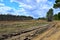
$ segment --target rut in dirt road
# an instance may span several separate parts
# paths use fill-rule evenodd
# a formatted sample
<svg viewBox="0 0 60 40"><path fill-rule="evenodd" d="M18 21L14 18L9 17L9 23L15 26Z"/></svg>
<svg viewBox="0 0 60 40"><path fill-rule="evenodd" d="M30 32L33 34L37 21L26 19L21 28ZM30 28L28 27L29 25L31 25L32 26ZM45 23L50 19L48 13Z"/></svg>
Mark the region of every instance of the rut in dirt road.
<svg viewBox="0 0 60 40"><path fill-rule="evenodd" d="M39 34L40 34L44 32L48 29L52 27L53 26L54 26L54 24L52 25L53 24L50 24L46 25L42 28L40 27L27 32L24 32L23 34L13 37L9 39L6 40L13 40L11 39L15 40L13 39L17 40L19 37L20 39L19 40L31 40L31 39Z"/></svg>
<svg viewBox="0 0 60 40"><path fill-rule="evenodd" d="M56 23L53 27L49 28L48 30L41 34L40 34L32 39L33 40L60 40L60 23Z"/></svg>

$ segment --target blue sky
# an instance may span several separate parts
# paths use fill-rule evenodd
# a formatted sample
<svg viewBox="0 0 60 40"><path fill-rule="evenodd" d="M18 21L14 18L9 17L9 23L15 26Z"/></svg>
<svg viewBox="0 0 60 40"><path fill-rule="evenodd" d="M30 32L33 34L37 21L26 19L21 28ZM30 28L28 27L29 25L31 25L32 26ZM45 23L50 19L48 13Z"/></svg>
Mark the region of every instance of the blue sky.
<svg viewBox="0 0 60 40"><path fill-rule="evenodd" d="M0 14L7 14L20 15L31 16L35 18L42 17L46 17L46 15L47 11L51 8L53 8L53 4L55 3L55 0L0 0ZM60 9L54 9L54 14L60 11Z"/></svg>

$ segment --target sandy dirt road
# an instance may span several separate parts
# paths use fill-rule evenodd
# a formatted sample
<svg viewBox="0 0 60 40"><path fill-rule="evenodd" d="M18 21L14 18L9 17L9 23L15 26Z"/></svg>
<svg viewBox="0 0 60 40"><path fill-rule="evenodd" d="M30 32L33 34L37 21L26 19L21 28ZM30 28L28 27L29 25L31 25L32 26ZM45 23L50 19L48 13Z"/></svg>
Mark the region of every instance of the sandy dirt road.
<svg viewBox="0 0 60 40"><path fill-rule="evenodd" d="M60 40L60 22L56 22L58 23L53 27L50 29L49 29L43 33L38 35L38 36L35 37L31 40Z"/></svg>
<svg viewBox="0 0 60 40"><path fill-rule="evenodd" d="M14 36L12 38L9 38L5 40L24 40L25 38L30 38L28 40L30 39L30 40L60 40L60 22L57 22L57 25L56 22L55 23L51 23L47 25L42 28L40 28L40 26L37 29L34 29L34 30L24 33L20 35ZM41 33L41 31L40 30L42 30L43 32ZM53 26L54 25L54 26ZM47 28L47 29L46 29ZM36 34L37 34L37 35ZM36 36L35 36L36 35ZM27 40L27 39L26 40Z"/></svg>
<svg viewBox="0 0 60 40"><path fill-rule="evenodd" d="M43 33L41 34L42 31L44 31L45 32L45 30L48 30L49 29L52 28L52 30L54 30L52 27L53 27L54 24L53 23L52 24L51 23L44 26L43 28L38 27L37 29L31 31L17 36L13 36L13 37L5 40L24 40L25 38L28 38L28 40L30 39L30 40L39 40L41 35L41 38L43 38L45 36L46 33L43 34ZM36 39L34 38L36 36ZM55 29L56 27L54 27ZM54 31L54 32L56 32ZM50 31L49 31L50 32ZM52 33L52 32L51 32ZM39 34L40 34L40 35ZM39 35L39 36L38 35ZM43 36L44 35L44 36ZM26 40L27 40L27 39Z"/></svg>

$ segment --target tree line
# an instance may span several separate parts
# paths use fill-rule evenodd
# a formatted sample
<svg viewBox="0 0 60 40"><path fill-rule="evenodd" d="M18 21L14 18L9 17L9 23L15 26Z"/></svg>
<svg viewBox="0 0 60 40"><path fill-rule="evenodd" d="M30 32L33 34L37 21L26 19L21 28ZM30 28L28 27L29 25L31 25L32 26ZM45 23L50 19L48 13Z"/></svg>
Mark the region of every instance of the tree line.
<svg viewBox="0 0 60 40"><path fill-rule="evenodd" d="M54 5L53 8L58 9L56 8L60 8L60 0L56 0ZM56 20L60 20L60 11L59 13L54 15L54 19Z"/></svg>
<svg viewBox="0 0 60 40"><path fill-rule="evenodd" d="M0 21L14 21L25 20L32 20L34 18L30 16L19 16L13 15L7 14L9 15L0 14Z"/></svg>
<svg viewBox="0 0 60 40"><path fill-rule="evenodd" d="M49 8L49 12L48 10L46 17L47 15L47 21L58 20L60 20L60 12L57 14L53 15L53 9L51 8L50 10ZM54 3L53 8L57 9L58 8L60 8L60 0L55 0L55 5Z"/></svg>
<svg viewBox="0 0 60 40"><path fill-rule="evenodd" d="M51 8L50 8L46 15L46 18L37 18L39 19L46 20L50 22L54 20L60 20L60 12L56 14L53 14L53 9ZM53 8L55 8L55 9L60 8L60 0L55 0L55 5L54 3Z"/></svg>
<svg viewBox="0 0 60 40"><path fill-rule="evenodd" d="M56 14L53 16L54 20L60 20L60 12L57 14Z"/></svg>
<svg viewBox="0 0 60 40"><path fill-rule="evenodd" d="M35 19L33 17L29 16L22 16L10 15L0 15L0 21L4 21L7 20L5 21L9 20L7 21L12 20L14 21L15 20L19 21L17 20L28 20ZM53 15L53 10L54 9L50 8L46 15L46 19L45 17L39 18L37 19L40 20L38 19L50 21L55 20L60 20L60 12L57 14ZM56 8L60 8L60 0L56 0L54 5L53 8L58 9Z"/></svg>
<svg viewBox="0 0 60 40"><path fill-rule="evenodd" d="M37 19L40 20L38 19L43 20L51 21L54 20L60 20L60 12L56 13L58 14L53 14L53 9L52 8L50 9L49 10L46 15L46 19L45 17L39 18Z"/></svg>

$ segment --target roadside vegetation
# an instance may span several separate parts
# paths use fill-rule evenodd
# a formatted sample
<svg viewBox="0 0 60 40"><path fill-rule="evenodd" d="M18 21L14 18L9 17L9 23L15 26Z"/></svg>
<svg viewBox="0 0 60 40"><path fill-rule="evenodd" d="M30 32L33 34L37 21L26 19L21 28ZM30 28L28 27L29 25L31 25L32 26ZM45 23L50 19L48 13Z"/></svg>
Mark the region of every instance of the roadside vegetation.
<svg viewBox="0 0 60 40"><path fill-rule="evenodd" d="M44 25L48 23L48 22L40 20L36 21L38 20L27 20L25 21L13 21L15 22L11 21L3 21L5 22L1 21L0 24L0 36L1 34L5 34L8 33L6 34L17 32L19 32L23 30L27 30L27 28L31 28L32 26L32 28Z"/></svg>

